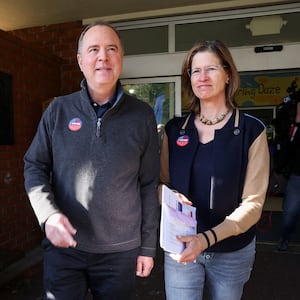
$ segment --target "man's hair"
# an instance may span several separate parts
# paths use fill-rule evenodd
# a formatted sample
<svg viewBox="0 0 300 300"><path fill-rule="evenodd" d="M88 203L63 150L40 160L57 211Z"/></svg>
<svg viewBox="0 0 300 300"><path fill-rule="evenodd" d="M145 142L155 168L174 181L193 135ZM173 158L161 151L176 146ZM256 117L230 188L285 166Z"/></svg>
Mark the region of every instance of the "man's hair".
<svg viewBox="0 0 300 300"><path fill-rule="evenodd" d="M110 28L115 32L119 39L121 44L123 50L123 48L121 40L120 35L116 29L111 25L107 22L100 20L101 21L96 21L91 23L85 27L83 31L81 33L78 40L78 46L77 53L80 54L82 50L82 42L85 35L87 31L93 27L98 26L105 26Z"/></svg>

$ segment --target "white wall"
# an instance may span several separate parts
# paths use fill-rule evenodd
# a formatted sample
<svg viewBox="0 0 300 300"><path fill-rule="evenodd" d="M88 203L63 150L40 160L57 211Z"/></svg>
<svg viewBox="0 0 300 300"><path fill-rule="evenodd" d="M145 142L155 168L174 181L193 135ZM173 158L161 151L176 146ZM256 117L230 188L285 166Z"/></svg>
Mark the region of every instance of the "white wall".
<svg viewBox="0 0 300 300"><path fill-rule="evenodd" d="M300 44L295 44L291 45L284 45L282 52L254 53L254 47L231 48L231 52L235 61L239 71L248 71L271 70L281 69L300 68ZM175 54L163 54L149 55L129 56L124 58L124 65L122 78L136 78L147 77L170 76L180 75L183 61L186 53L177 53Z"/></svg>

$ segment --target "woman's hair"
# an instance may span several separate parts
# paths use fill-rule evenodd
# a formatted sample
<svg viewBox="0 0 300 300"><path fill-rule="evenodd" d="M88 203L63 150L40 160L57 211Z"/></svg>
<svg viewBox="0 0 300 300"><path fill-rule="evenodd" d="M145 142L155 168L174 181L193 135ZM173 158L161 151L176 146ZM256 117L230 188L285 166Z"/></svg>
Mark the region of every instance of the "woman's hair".
<svg viewBox="0 0 300 300"><path fill-rule="evenodd" d="M190 105L190 110L198 113L200 108L199 105L199 100L194 93L192 89L189 73L189 71L191 68L192 62L195 55L200 52L210 52L216 55L220 61L220 64L223 66L229 77L229 81L225 89L226 105L233 108L237 106L236 105L235 96L239 88L240 84L240 78L236 67L230 52L223 42L216 40L210 41L203 41L198 43L193 46L187 54L182 67L182 71L183 91L188 95L191 100Z"/></svg>
<svg viewBox="0 0 300 300"><path fill-rule="evenodd" d="M85 27L83 31L81 33L78 40L78 46L77 53L80 54L81 54L82 48L82 42L85 35L87 31L93 27L98 26L105 26L111 28L116 34L120 40L120 41L122 48L123 48L120 36L117 30L111 25L107 22L100 20L91 23ZM123 52L123 49L122 50Z"/></svg>

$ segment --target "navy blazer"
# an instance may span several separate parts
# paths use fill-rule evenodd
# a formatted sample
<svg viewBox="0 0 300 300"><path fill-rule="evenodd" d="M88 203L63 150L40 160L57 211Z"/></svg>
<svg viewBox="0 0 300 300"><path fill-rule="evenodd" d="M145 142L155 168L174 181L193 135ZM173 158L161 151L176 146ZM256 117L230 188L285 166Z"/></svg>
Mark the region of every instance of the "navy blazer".
<svg viewBox="0 0 300 300"><path fill-rule="evenodd" d="M253 117L243 113L238 110L234 110L232 116L223 128L215 131L215 137L213 143L213 168L211 193L210 197L212 206L209 212L212 215L210 224L206 224L206 228L202 228L203 231L208 229L220 223L231 213L237 208L242 200L242 196L248 162L248 158L250 146L265 128L262 122ZM170 186L189 198L189 192L193 160L196 153L199 141L197 129L194 124L195 115L193 113L184 117L176 117L168 122L165 129L168 137L169 155L169 164ZM211 247L210 250L219 251L232 251L241 248L251 242L255 234L254 225L248 231L238 236L231 237ZM201 180L201 174L198 179Z"/></svg>

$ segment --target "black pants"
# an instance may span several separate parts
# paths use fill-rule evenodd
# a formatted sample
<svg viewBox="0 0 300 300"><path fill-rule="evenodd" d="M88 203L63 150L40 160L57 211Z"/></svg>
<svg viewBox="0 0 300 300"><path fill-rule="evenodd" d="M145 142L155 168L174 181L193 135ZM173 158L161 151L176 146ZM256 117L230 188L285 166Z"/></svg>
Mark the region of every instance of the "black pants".
<svg viewBox="0 0 300 300"><path fill-rule="evenodd" d="M298 175L292 174L289 179L286 187L286 191L284 200L283 213L282 236L282 240L290 240L295 232L297 225L297 220L300 214L300 176Z"/></svg>
<svg viewBox="0 0 300 300"><path fill-rule="evenodd" d="M43 242L44 252L44 286L45 294L44 299L50 300L84 300L89 288L95 300L129 300L133 299L133 293L135 285L137 256L138 254L138 249L123 252L104 254L97 254L89 253L70 248L58 248L53 246L48 240Z"/></svg>

